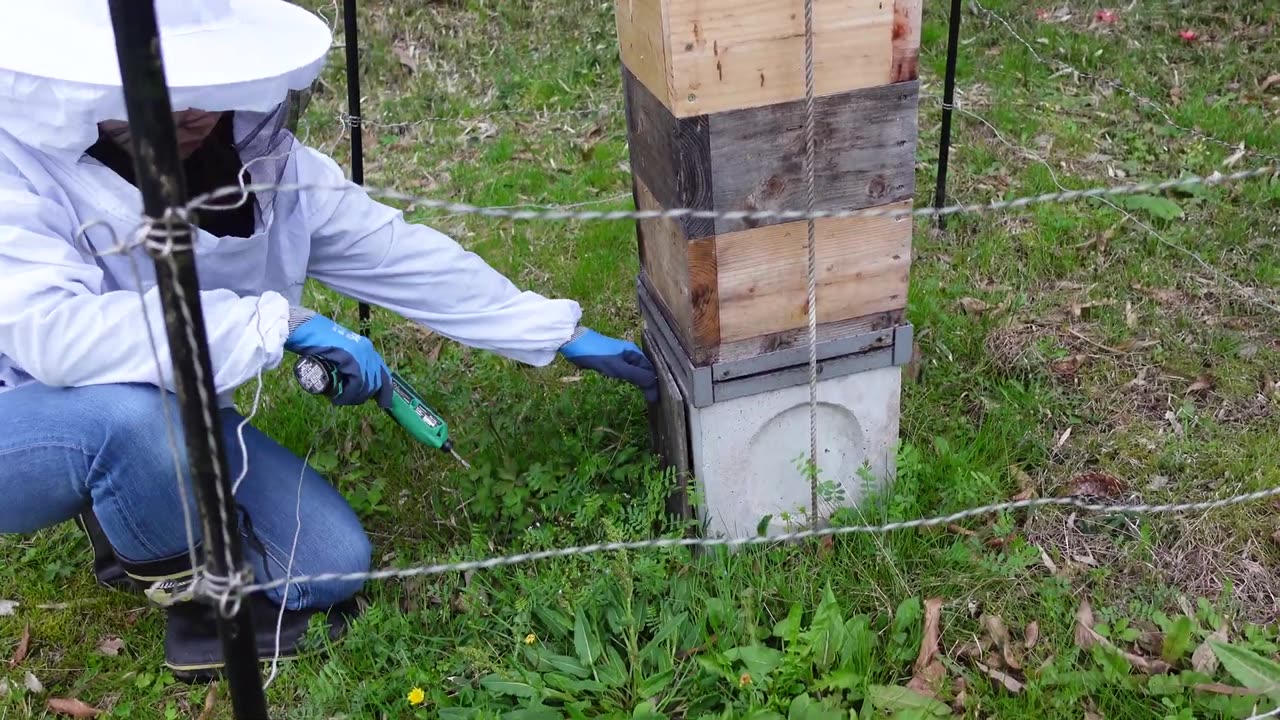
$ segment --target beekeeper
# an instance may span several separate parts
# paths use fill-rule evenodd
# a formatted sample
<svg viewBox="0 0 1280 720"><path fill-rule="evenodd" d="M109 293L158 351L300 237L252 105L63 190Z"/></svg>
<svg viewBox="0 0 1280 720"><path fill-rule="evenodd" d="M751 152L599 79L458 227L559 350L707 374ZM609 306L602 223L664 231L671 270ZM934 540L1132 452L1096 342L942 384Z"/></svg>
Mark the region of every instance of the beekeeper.
<svg viewBox="0 0 1280 720"><path fill-rule="evenodd" d="M321 354L341 367L346 389L337 404L386 403L389 371L371 341L300 305L304 281L310 277L343 294L389 310L463 344L538 367L558 357L636 386L652 401L656 383L652 367L636 345L584 328L578 303L521 290L479 258L432 228L407 223L399 211L370 199L329 157L303 144L285 128L287 93L308 87L321 70L331 46L330 30L317 16L281 0L156 0L164 62L189 195L248 182L343 186L342 190L256 192L195 214L195 244L205 324L232 477L247 471L236 493L246 554L258 581L285 576L295 529L296 480L302 475L302 524L292 568L293 575L360 572L370 568L371 544L346 499L298 457L252 426L245 428L243 452L234 432L243 419L231 405L232 391L292 353ZM167 436L165 405L177 419L166 337L150 259L141 248L115 253L118 243L134 238L142 213L107 0L42 0L8 5L0 35L0 441L0 533L29 533L81 516L96 524L129 578L176 593L192 576L184 517L196 518L188 479L184 507L176 468L185 466L180 426L177 459ZM312 616L326 614L336 638L350 621L360 581L300 584L254 597L262 654L274 649L276 612L284 604L283 657L293 656ZM184 602L167 609L166 662L181 679L198 680L216 676L222 663L219 642L205 604ZM161 353L157 365L149 334Z"/></svg>

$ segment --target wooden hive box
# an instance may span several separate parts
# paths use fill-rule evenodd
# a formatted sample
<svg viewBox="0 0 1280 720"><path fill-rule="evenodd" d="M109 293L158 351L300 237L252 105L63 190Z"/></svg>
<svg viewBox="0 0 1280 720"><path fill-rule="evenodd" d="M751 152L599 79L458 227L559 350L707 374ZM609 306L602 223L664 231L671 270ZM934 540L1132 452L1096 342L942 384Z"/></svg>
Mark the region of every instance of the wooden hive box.
<svg viewBox="0 0 1280 720"><path fill-rule="evenodd" d="M615 0L623 73L635 203L640 209L803 210L807 191L804 169L804 35L802 0ZM814 17L817 157L815 168L818 209L909 208L913 193L917 119L920 0L816 0ZM681 218L638 221L641 284L652 294L688 357L700 367L805 343L808 313L806 223L763 219L748 222ZM912 227L910 218L866 217L817 221L818 311L823 338L900 324L906 306Z"/></svg>

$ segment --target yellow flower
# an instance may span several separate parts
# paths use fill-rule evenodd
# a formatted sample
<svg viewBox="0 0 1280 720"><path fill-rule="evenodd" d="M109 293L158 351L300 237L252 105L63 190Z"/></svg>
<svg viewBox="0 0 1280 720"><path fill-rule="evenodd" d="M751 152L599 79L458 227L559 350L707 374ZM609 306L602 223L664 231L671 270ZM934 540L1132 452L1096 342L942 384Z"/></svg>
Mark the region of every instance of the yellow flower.
<svg viewBox="0 0 1280 720"><path fill-rule="evenodd" d="M408 693L408 700L411 705L418 705L425 701L425 693L421 688L415 687Z"/></svg>
<svg viewBox="0 0 1280 720"><path fill-rule="evenodd" d="M744 687L751 684L752 680L751 675L745 672L740 676L739 681L740 687Z"/></svg>
<svg viewBox="0 0 1280 720"><path fill-rule="evenodd" d="M536 634L530 633L524 638L524 643L527 645L533 645L537 640Z"/></svg>

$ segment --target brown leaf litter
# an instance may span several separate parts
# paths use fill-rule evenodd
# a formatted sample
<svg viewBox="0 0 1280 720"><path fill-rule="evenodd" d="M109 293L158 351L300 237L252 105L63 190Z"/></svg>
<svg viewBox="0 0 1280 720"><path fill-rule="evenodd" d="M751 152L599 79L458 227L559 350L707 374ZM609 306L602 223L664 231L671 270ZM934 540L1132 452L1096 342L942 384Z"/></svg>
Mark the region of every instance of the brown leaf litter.
<svg viewBox="0 0 1280 720"><path fill-rule="evenodd" d="M55 714L69 716L75 718L90 718L99 716L103 712L75 698L50 698L46 704L48 709Z"/></svg>
<svg viewBox="0 0 1280 720"><path fill-rule="evenodd" d="M918 655L914 667L914 677L907 683L908 688L937 699L937 695L945 675L945 669L937 657L940 634L940 622L943 599L934 597L924 602L925 618L923 635Z"/></svg>
<svg viewBox="0 0 1280 720"><path fill-rule="evenodd" d="M1082 601L1076 615L1075 642L1081 649L1088 650L1095 646L1100 646L1121 655L1138 671L1148 674L1166 674L1173 668L1163 660L1144 657L1117 646L1094 629L1095 621L1090 604L1087 599Z"/></svg>
<svg viewBox="0 0 1280 720"><path fill-rule="evenodd" d="M26 658L30 648L31 634L29 625L25 625L18 644L13 655L9 661L9 665L10 669L16 668Z"/></svg>
<svg viewBox="0 0 1280 720"><path fill-rule="evenodd" d="M1065 495L1071 497L1102 498L1113 499L1123 497L1127 492L1127 488L1124 482L1112 474L1101 471L1089 471L1077 475L1068 482L1065 488Z"/></svg>

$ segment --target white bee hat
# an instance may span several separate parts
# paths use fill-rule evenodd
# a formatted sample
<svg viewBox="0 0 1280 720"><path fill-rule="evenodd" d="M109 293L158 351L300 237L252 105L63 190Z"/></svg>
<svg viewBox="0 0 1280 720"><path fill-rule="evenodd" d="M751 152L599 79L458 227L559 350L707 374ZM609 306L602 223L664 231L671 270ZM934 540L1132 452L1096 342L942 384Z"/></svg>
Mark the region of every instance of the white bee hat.
<svg viewBox="0 0 1280 720"><path fill-rule="evenodd" d="M81 152L97 139L99 121L127 119L108 0L0 0L0 129L27 144L51 151ZM154 0L160 33L161 51L173 110L197 109L270 112L285 100L290 90L306 89L322 69L333 39L328 25L311 12L283 0Z"/></svg>

